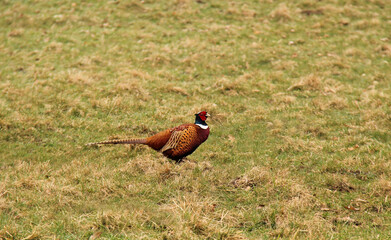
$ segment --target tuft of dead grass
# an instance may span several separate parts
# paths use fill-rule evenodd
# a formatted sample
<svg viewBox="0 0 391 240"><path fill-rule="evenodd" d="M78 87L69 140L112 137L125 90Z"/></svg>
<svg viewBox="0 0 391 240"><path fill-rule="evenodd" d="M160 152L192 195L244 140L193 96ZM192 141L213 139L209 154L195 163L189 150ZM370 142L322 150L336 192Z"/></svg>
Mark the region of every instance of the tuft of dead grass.
<svg viewBox="0 0 391 240"><path fill-rule="evenodd" d="M307 140L305 141L298 138L284 137L282 137L283 143L284 144L279 145L278 150L278 151L283 152L307 152L305 151L318 152L320 151L324 148L320 145L316 143L318 142L311 140Z"/></svg>
<svg viewBox="0 0 391 240"><path fill-rule="evenodd" d="M122 210L122 209L117 211L111 210L100 213L96 216L96 219L95 228L99 229L101 228L106 229L112 231L114 230L119 231L124 231L124 230L132 228L134 221L137 217L141 218L143 217L143 213L134 212L134 211L130 212L128 209Z"/></svg>
<svg viewBox="0 0 391 240"><path fill-rule="evenodd" d="M333 190L343 192L350 192L355 190L355 188L350 182L347 177L343 176L336 175L334 174L328 178L326 184L330 190Z"/></svg>
<svg viewBox="0 0 391 240"><path fill-rule="evenodd" d="M247 191L255 187L256 186L261 186L271 181L271 178L269 169L265 168L258 167L254 167L247 172L247 173L242 176L236 178L230 182L235 188L242 188L246 190Z"/></svg>
<svg viewBox="0 0 391 240"><path fill-rule="evenodd" d="M176 93L183 96L189 96L189 95L188 91L183 88L182 88L178 86L169 85L164 87L165 91L170 92Z"/></svg>
<svg viewBox="0 0 391 240"><path fill-rule="evenodd" d="M292 104L296 101L296 97L295 96L287 95L284 93L280 93L282 92L278 93L277 93L272 96L271 102L279 104L284 104L288 105Z"/></svg>
<svg viewBox="0 0 391 240"><path fill-rule="evenodd" d="M291 18L292 13L291 11L285 3L280 3L274 10L270 12L270 14L268 15L277 20L284 20L282 21L290 20Z"/></svg>
<svg viewBox="0 0 391 240"><path fill-rule="evenodd" d="M161 206L160 211L167 213L171 217L167 219L170 230L168 235L172 238L192 238L196 236L204 238L215 238L221 236L228 239L243 239L244 237L240 231L229 231L227 227L228 226L237 224L238 219L228 212L222 211L219 207L219 203L212 199L203 198L194 194L189 194L185 196L178 196L174 197L167 203Z"/></svg>
<svg viewBox="0 0 391 240"><path fill-rule="evenodd" d="M351 48L347 48L344 52L344 53L346 56L355 57L362 57L364 56L363 52L360 49L352 47Z"/></svg>
<svg viewBox="0 0 391 240"><path fill-rule="evenodd" d="M10 37L21 37L25 31L23 28L18 28L20 29L15 29L9 32L8 35Z"/></svg>
<svg viewBox="0 0 391 240"><path fill-rule="evenodd" d="M383 175L374 183L373 194L374 194L378 196L391 196L391 181L387 180L385 176Z"/></svg>
<svg viewBox="0 0 391 240"><path fill-rule="evenodd" d="M298 82L292 85L287 89L288 91L297 90L320 90L323 84L322 79L318 76L314 74L311 74L301 78Z"/></svg>
<svg viewBox="0 0 391 240"><path fill-rule="evenodd" d="M251 92L251 87L248 83L249 78L252 76L248 75L243 75L241 76L235 80L231 80L227 78L224 77L216 81L214 85L213 84L213 88L221 93L230 95L231 96L235 96L239 95L248 94Z"/></svg>
<svg viewBox="0 0 391 240"><path fill-rule="evenodd" d="M383 44L380 49L380 50L388 56L391 56L391 44Z"/></svg>

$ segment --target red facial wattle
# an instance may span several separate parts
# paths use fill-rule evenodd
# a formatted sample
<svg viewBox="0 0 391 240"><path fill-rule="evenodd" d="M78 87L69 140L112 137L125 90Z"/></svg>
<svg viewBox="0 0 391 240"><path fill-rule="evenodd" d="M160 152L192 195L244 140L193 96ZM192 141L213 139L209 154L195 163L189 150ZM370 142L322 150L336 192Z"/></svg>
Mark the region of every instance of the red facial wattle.
<svg viewBox="0 0 391 240"><path fill-rule="evenodd" d="M207 117L204 115L199 115L199 116L202 121L206 121Z"/></svg>

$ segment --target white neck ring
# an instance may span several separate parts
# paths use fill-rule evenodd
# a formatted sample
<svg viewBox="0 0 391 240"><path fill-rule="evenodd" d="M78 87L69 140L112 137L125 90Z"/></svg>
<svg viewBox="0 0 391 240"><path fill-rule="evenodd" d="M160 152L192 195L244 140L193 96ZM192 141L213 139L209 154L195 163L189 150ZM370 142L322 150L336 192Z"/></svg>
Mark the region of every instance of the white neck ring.
<svg viewBox="0 0 391 240"><path fill-rule="evenodd" d="M197 125L203 129L208 129L208 125L196 124Z"/></svg>

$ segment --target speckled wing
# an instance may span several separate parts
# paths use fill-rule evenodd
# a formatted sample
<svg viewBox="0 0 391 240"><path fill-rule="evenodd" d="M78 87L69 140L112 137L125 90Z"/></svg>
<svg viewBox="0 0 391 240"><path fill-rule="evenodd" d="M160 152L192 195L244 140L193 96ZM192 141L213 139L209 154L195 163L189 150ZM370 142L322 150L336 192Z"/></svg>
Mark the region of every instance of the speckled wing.
<svg viewBox="0 0 391 240"><path fill-rule="evenodd" d="M175 148L179 142L180 139L184 132L184 130L180 131L173 131L168 141L167 142L160 151L163 152L167 150Z"/></svg>
<svg viewBox="0 0 391 240"><path fill-rule="evenodd" d="M183 129L177 129L173 131L170 138L163 148L162 147L161 152L164 152L171 149L173 154L176 155L180 155L185 153L189 151L193 148L194 142L194 141L197 137L197 131L195 127L190 125Z"/></svg>

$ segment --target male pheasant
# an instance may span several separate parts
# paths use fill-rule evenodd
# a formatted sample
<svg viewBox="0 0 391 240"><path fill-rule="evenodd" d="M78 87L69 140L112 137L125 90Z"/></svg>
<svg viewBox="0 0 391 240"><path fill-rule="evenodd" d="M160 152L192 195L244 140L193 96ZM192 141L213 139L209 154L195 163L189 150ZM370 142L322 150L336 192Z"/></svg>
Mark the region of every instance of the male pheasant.
<svg viewBox="0 0 391 240"><path fill-rule="evenodd" d="M195 123L183 124L179 126L165 130L147 138L139 138L125 139L111 140L86 144L88 145L113 144L143 144L148 146L155 150L163 153L166 157L179 162L185 157L192 153L208 138L210 130L205 121L210 115L204 111L195 114Z"/></svg>

